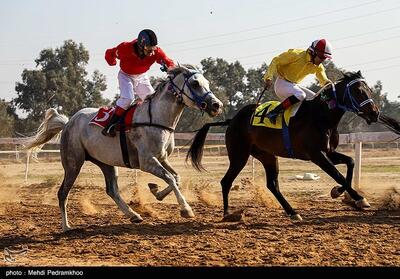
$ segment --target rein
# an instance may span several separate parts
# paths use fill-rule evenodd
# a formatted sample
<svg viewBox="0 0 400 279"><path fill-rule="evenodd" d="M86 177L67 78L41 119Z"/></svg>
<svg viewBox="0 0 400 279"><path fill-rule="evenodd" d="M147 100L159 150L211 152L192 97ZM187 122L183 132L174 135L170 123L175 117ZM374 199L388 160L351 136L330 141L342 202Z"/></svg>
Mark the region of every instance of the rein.
<svg viewBox="0 0 400 279"><path fill-rule="evenodd" d="M175 129L170 127L165 126L160 124L154 123L152 121L152 117L151 108L152 98L149 98L149 107L148 111L149 115L149 122L136 122L131 124L130 127L134 128L137 127L145 126L156 127L162 129L167 130L172 133L176 130Z"/></svg>
<svg viewBox="0 0 400 279"><path fill-rule="evenodd" d="M358 82L362 82L365 83L365 79L359 78L360 79L355 79L346 84L345 92L344 92L342 100L341 100L343 104L339 103L341 102L336 102L336 107L337 107L345 111L353 112L359 115L363 113L360 110L363 106L369 103L375 104L374 103L374 102L370 97L359 104L357 102L354 98L350 93L350 90L351 86ZM336 85L332 84L332 89L334 96L334 100L338 100L335 86Z"/></svg>
<svg viewBox="0 0 400 279"><path fill-rule="evenodd" d="M200 73L196 71L185 77L184 83L181 89L174 83L174 79L179 75L175 75L174 77L168 76L170 84L168 90L172 89L174 94L180 102L183 102L183 95L184 95L193 102L199 107L201 111L205 111L206 105L205 100L208 95L213 93L210 91L206 92L203 96L199 96L195 94L191 87L189 86L188 81L193 75ZM151 110L152 98L149 98L149 106L148 110L149 116L149 122L136 122L129 125L133 128L142 126L146 126L155 127L166 130L172 133L176 130L174 128L155 123L153 123ZM192 96L191 98L184 90L186 85L187 89L188 88ZM176 89L179 90L177 93Z"/></svg>

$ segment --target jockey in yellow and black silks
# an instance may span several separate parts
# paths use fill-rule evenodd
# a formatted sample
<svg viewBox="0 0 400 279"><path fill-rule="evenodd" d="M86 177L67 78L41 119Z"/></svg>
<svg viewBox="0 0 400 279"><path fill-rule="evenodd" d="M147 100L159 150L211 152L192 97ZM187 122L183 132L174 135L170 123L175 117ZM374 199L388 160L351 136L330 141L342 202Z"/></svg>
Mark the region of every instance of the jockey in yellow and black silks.
<svg viewBox="0 0 400 279"><path fill-rule="evenodd" d="M327 78L322 62L332 58L332 48L330 43L324 39L320 39L313 42L309 48L305 50L301 49L290 49L273 58L264 77L265 85L265 89L269 89L272 85L273 78L276 78L274 86L275 93L282 102L273 110L266 115L272 123L275 123L277 115L282 112L290 106L300 101L302 101L307 97L311 97L316 94L308 89L298 85L304 78L310 74L315 74L316 77L321 85L323 86L331 81Z"/></svg>

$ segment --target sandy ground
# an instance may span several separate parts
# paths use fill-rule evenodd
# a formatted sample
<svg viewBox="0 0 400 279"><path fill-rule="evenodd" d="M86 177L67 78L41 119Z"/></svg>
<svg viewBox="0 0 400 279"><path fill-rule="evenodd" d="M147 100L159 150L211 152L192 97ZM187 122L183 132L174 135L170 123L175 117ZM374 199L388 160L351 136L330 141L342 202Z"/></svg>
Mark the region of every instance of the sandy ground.
<svg viewBox="0 0 400 279"><path fill-rule="evenodd" d="M184 163L184 158L172 157L172 164L182 176L182 190L196 216L193 220L180 217L178 205L173 193L160 203L153 197L147 187L148 182L164 183L153 176L140 172L136 175L133 170L120 169L119 183L122 196L144 217L144 222L132 225L106 193L103 177L99 169L91 163L86 163L69 196L68 210L70 223L75 229L64 234L61 230L57 192L63 177L63 171L59 158L44 159L31 163L28 182L24 181L25 163L12 160L0 160L0 253L5 253L0 266L181 266L400 266L400 199L398 195L400 179L400 151L396 150L363 151L362 190L372 207L364 211L358 211L341 202L341 198L332 200L329 193L335 182L311 163L295 160L281 159L280 183L283 194L303 218L303 222L293 224L265 187L264 176L260 164L256 164L255 181L252 180L251 161L236 180L230 196L230 205L236 209L244 209L244 217L241 222L231 223L222 222L222 198L219 182L227 168L227 158L223 156L207 156L204 160L208 173L198 173ZM306 172L316 173L322 178L315 181L301 181L293 178ZM10 250L15 252L8 256ZM342 172L346 169L340 166Z"/></svg>

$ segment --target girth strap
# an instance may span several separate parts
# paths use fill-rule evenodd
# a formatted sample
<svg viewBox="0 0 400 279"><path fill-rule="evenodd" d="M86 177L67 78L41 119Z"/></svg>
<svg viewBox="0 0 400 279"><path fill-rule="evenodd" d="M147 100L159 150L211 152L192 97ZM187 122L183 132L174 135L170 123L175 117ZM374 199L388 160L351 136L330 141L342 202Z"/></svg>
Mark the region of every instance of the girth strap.
<svg viewBox="0 0 400 279"><path fill-rule="evenodd" d="M282 120L282 131L283 141L285 148L287 151L290 158L294 158L294 153L290 138L290 135L289 128L286 124L286 122L283 118Z"/></svg>
<svg viewBox="0 0 400 279"><path fill-rule="evenodd" d="M132 168L131 164L130 166L129 154L126 137L126 133L124 130L125 126L126 125L121 123L120 126L120 142L122 155L125 166L129 168ZM142 126L147 126L158 127L158 128L167 130L173 133L174 129L159 124L151 123L133 123L131 126L132 128Z"/></svg>
<svg viewBox="0 0 400 279"><path fill-rule="evenodd" d="M124 130L124 124L121 124L120 129L120 143L123 160L124 163L126 167L131 168L132 168L130 164L129 155L128 146L127 146L126 133Z"/></svg>

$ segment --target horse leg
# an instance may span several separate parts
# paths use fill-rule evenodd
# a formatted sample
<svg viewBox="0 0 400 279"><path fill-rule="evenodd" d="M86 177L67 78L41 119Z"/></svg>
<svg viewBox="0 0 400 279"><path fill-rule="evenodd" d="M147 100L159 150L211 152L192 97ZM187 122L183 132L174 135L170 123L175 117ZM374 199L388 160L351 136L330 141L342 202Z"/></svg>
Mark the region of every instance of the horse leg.
<svg viewBox="0 0 400 279"><path fill-rule="evenodd" d="M345 189L349 194L354 201L355 199L355 204L359 209L365 208L370 206L367 200L356 192L355 190L351 188L351 182L349 183L343 175L338 171L334 165L329 159L323 152L318 152L311 155L311 161L317 165L323 170Z"/></svg>
<svg viewBox="0 0 400 279"><path fill-rule="evenodd" d="M327 156L331 161L334 165L341 164L346 164L347 168L346 180L348 185L351 185L353 176L354 162L354 160L350 157L335 151L327 153ZM331 191L331 196L332 198L336 198L343 194L344 191L346 190L344 186L335 186ZM350 192L354 189L350 188Z"/></svg>
<svg viewBox="0 0 400 279"><path fill-rule="evenodd" d="M296 213L296 212L287 201L284 197L280 191L278 179L279 171L279 166L277 157L271 154L267 153L258 154L253 155L262 163L266 173L267 181L267 187L272 193L281 205L285 211L288 216L294 221L301 221L302 219L300 215Z"/></svg>
<svg viewBox="0 0 400 279"><path fill-rule="evenodd" d="M229 193L233 182L238 175L245 166L249 157L250 153L250 147L243 146L241 147L237 146L227 145L227 149L229 158L229 167L226 173L220 182L222 187L223 201L224 217L223 221L238 221L241 219L241 215L242 211L231 213L229 211Z"/></svg>
<svg viewBox="0 0 400 279"><path fill-rule="evenodd" d="M174 170L170 163L168 159L164 159L166 160L160 162L164 168L166 168L174 177L179 187L180 184L180 177L178 173Z"/></svg>
<svg viewBox="0 0 400 279"><path fill-rule="evenodd" d="M76 162L66 160L66 164L64 164L64 172L65 172L63 181L58 192L59 207L60 207L62 222L62 230L65 232L72 229L69 225L66 206L68 201L68 195L77 177L84 162L83 160Z"/></svg>
<svg viewBox="0 0 400 279"><path fill-rule="evenodd" d="M181 216L187 218L193 218L194 216L193 212L191 208L182 194L179 189L176 181L173 174L170 173L155 157L143 156L139 156L140 160L140 166L142 171L148 172L162 179L169 185L165 190L166 192L169 186L170 189L171 187L174 192L178 202L181 208Z"/></svg>
<svg viewBox="0 0 400 279"><path fill-rule="evenodd" d="M142 217L137 213L130 208L123 199L120 195L118 188L118 186L116 174L115 167L108 165L98 161L93 161L96 165L100 167L104 175L106 184L106 192L114 201L122 212L129 218L132 223L139 223L143 221Z"/></svg>
<svg viewBox="0 0 400 279"><path fill-rule="evenodd" d="M162 201L173 189L172 187L168 186L164 189L160 191L158 191L158 185L154 183L149 183L148 185L152 194L158 199L156 200ZM172 174L175 179L176 183L179 189L180 183L180 177L177 172L173 169L168 159L164 159L166 160L160 162L163 167Z"/></svg>

